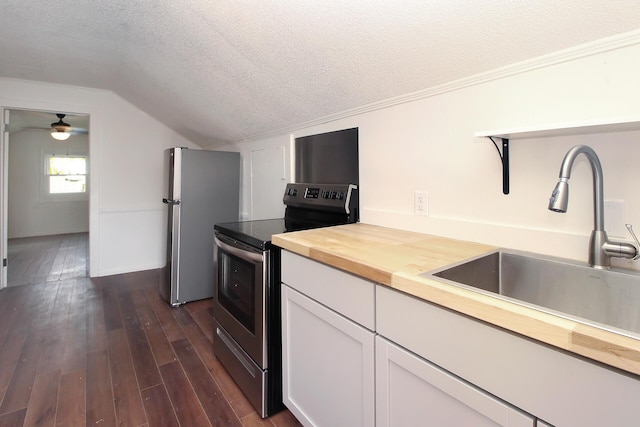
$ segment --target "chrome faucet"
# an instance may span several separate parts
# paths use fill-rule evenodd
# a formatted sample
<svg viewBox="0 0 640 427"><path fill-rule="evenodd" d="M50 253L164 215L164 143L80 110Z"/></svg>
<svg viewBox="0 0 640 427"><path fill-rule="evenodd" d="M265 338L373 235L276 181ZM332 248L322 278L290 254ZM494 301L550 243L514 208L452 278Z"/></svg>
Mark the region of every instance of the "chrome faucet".
<svg viewBox="0 0 640 427"><path fill-rule="evenodd" d="M610 241L604 229L604 210L603 177L601 164L597 155L593 149L585 145L578 145L568 150L562 162L559 177L559 181L553 191L550 199L548 208L553 211L563 213L567 212L568 198L568 183L574 161L579 154L584 154L588 159L591 166L593 176L594 212L594 229L591 234L589 246L589 257L588 262L590 266L600 269L610 269L610 257L620 257L630 259L640 259L640 253L635 245L629 243ZM638 240L634 233L630 224L625 224L637 244L640 248Z"/></svg>

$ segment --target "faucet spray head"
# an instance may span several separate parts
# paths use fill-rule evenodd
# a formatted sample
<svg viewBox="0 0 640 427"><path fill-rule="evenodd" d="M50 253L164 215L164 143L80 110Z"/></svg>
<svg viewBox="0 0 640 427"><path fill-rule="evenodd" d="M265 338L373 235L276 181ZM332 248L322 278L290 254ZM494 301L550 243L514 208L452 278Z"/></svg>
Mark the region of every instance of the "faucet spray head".
<svg viewBox="0 0 640 427"><path fill-rule="evenodd" d="M560 178L553 191L549 200L548 209L552 211L562 213L566 213L568 204L569 189L568 182L568 178Z"/></svg>

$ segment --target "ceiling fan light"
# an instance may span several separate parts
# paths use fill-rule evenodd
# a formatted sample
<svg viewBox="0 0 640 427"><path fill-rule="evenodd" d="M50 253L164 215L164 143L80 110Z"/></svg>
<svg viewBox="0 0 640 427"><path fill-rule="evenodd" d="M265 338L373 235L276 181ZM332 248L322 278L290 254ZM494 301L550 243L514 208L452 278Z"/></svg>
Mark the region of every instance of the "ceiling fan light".
<svg viewBox="0 0 640 427"><path fill-rule="evenodd" d="M62 141L66 140L70 137L70 133L67 132L53 131L52 130L51 135L54 139Z"/></svg>

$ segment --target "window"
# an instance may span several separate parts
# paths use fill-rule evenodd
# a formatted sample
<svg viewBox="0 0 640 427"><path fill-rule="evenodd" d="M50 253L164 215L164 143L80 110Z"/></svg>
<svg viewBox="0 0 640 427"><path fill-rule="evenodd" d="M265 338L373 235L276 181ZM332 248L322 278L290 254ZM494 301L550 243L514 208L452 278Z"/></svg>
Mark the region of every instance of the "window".
<svg viewBox="0 0 640 427"><path fill-rule="evenodd" d="M87 189L86 180L87 182L87 158L84 156L47 156L46 173L48 180L48 193L53 195L56 194L71 194L86 193Z"/></svg>

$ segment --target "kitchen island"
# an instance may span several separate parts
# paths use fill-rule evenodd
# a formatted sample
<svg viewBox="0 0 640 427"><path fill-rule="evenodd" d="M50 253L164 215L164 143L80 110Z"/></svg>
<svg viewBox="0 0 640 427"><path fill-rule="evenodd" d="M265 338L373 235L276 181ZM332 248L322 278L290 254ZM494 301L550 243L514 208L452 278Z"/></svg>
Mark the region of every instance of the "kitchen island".
<svg viewBox="0 0 640 427"><path fill-rule="evenodd" d="M273 243L289 252L368 281L375 284L375 328L363 325L379 339L398 333L397 339L390 339L391 345L400 344L398 348L407 349L435 363L465 380L538 417L557 424L577 418L561 411L547 411L550 402L538 397L543 392L539 385L521 384L519 388L531 388L529 395L512 395L511 384L493 384L494 380L482 377L482 358L487 357L490 365L501 351L486 354L482 345L470 346L471 337L462 342L446 328L458 322L461 334L475 329L476 336L486 334L488 342L505 346L504 361L498 362L495 369L501 370L500 363L507 365L523 355L524 370L541 369L541 365L526 366L526 359L547 360L547 364L573 369L569 364L575 360L579 365L580 376L605 375L597 381L614 376L623 383L611 383L614 390L622 384L621 394L636 389L640 381L640 339L534 309L424 277L420 274L496 250L493 246L358 223L273 236ZM376 402L376 425L383 425L389 410L384 408L384 403ZM477 352L477 358L472 355L457 361L441 347L450 347L452 352ZM380 382L380 372L387 376L388 372L376 367L376 383ZM535 374L523 377L523 381L536 381ZM570 410L571 402L557 404ZM283 262L283 284L287 284L285 278L286 267ZM550 389L558 390L558 384L548 383ZM481 368L468 368L470 360ZM422 318L422 307L431 313ZM378 396L385 396L384 390L377 389ZM576 406L581 398L573 396ZM384 347L376 342L376 351ZM401 328L414 329L410 334ZM505 376L512 375L506 366ZM512 349L509 343L518 341ZM532 358L539 348L541 353ZM602 413L612 409L602 408ZM429 345L430 341L439 345Z"/></svg>

